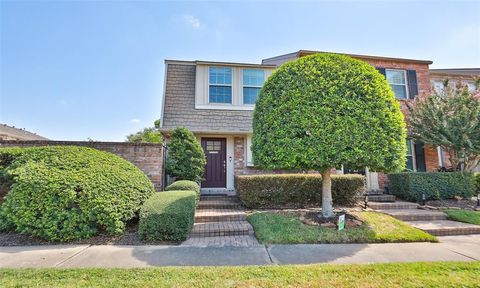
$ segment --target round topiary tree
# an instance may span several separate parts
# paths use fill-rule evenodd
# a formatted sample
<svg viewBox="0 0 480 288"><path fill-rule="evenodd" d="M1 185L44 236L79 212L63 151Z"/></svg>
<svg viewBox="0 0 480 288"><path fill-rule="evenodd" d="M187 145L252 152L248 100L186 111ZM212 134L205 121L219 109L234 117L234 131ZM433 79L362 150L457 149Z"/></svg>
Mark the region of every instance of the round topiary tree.
<svg viewBox="0 0 480 288"><path fill-rule="evenodd" d="M357 169L367 167L374 171L395 171L403 169L405 165L406 147L405 141L406 133L403 115L391 89L384 77L371 65L344 55L323 53L306 57L284 64L270 76L262 88L254 111L253 128L253 157L255 165L268 169L307 170L316 170L322 174L322 213L324 217L333 217L333 206L331 194L331 169L344 165Z"/></svg>
<svg viewBox="0 0 480 288"><path fill-rule="evenodd" d="M203 179L203 175L206 163L206 158L203 150L199 142L195 137L193 133L186 128L182 127L174 129L171 135L170 142L167 144L168 152L165 165L166 173L178 180L190 180L198 183Z"/></svg>
<svg viewBox="0 0 480 288"><path fill-rule="evenodd" d="M113 234L122 232L125 226L125 222L135 216L143 202L154 193L154 186L144 173L131 163L113 154L85 147L65 146L42 147L26 148L20 153L12 154L10 150L0 148L0 161L5 160L0 165L5 167L1 172L13 181L13 185L5 198L0 211L1 215L0 220L6 222L0 226L12 228L19 232L50 240L68 241L68 240L91 237L101 230ZM7 157L2 157L4 153Z"/></svg>

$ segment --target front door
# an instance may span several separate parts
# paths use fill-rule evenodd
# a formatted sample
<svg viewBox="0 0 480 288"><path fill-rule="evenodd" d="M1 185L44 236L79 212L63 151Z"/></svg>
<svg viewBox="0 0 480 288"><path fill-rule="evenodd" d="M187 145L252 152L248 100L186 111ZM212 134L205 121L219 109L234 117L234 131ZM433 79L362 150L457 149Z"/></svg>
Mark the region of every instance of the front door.
<svg viewBox="0 0 480 288"><path fill-rule="evenodd" d="M207 162L205 167L204 180L201 185L204 188L226 188L226 138L202 138L201 142L203 149L205 153Z"/></svg>

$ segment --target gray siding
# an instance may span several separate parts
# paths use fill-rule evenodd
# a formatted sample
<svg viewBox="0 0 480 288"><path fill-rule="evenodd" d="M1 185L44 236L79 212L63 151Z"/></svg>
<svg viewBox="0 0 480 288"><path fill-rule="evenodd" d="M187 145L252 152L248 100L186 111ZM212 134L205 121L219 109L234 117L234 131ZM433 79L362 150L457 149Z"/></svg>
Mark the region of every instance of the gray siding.
<svg viewBox="0 0 480 288"><path fill-rule="evenodd" d="M168 64L167 71L164 108L162 130L169 130L181 126L185 127L194 132L252 132L252 125L253 111L214 110L195 109L195 97L196 65Z"/></svg>

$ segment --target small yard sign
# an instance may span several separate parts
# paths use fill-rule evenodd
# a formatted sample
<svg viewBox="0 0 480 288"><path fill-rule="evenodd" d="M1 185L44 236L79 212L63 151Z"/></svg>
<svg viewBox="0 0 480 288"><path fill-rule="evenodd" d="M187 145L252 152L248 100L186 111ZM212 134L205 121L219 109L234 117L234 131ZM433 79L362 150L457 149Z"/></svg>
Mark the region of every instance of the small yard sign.
<svg viewBox="0 0 480 288"><path fill-rule="evenodd" d="M344 229L345 227L345 214L343 214L338 217L338 224L337 222L338 229L339 231Z"/></svg>

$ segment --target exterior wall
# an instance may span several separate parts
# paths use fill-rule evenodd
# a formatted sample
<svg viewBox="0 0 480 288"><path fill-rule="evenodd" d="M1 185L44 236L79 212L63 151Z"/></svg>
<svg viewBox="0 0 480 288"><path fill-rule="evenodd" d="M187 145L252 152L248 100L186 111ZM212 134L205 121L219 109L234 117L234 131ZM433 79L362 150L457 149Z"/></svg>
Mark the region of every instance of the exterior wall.
<svg viewBox="0 0 480 288"><path fill-rule="evenodd" d="M185 127L194 132L211 132L213 133L226 132L232 133L237 132L251 132L252 128L253 111L212 110L208 109L195 109L195 94L196 68L195 64L167 64L164 101L162 117L161 130L166 131L173 129L180 126Z"/></svg>
<svg viewBox="0 0 480 288"><path fill-rule="evenodd" d="M154 185L157 191L161 191L163 188L163 146L158 144L142 143L112 142L95 142L73 141L0 141L0 147L23 147L46 146L54 145L77 146L84 146L112 153L134 164L147 175Z"/></svg>

